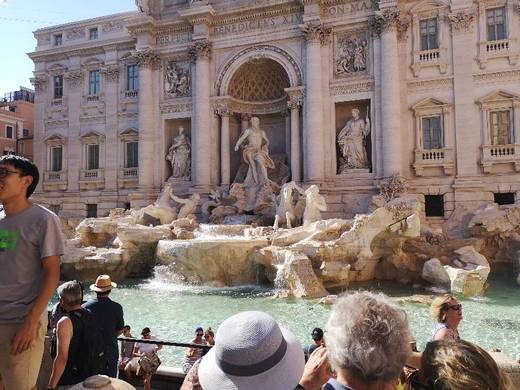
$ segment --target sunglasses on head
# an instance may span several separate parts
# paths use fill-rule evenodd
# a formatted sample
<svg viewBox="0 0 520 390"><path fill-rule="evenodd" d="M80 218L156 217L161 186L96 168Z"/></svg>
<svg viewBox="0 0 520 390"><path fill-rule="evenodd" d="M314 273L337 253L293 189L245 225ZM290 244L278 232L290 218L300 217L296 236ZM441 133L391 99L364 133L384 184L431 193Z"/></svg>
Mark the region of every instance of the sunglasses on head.
<svg viewBox="0 0 520 390"><path fill-rule="evenodd" d="M4 178L8 176L10 174L20 174L20 172L16 171L12 171L6 168L2 167L0 167L0 178Z"/></svg>
<svg viewBox="0 0 520 390"><path fill-rule="evenodd" d="M450 305L447 307L447 311L448 310L452 309L450 310L458 311L462 309L462 304L456 304L454 305Z"/></svg>

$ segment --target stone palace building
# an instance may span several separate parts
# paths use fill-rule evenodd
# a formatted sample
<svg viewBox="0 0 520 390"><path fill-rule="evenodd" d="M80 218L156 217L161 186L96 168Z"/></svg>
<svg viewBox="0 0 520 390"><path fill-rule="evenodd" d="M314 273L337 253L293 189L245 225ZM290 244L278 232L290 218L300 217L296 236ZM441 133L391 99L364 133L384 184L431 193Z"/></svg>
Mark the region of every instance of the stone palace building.
<svg viewBox="0 0 520 390"><path fill-rule="evenodd" d="M174 180L177 194L197 192L206 197L212 189L229 187L239 175L242 153L234 148L242 131L250 126L250 117L258 117L269 141L269 154L278 167L285 167L288 178L305 185L317 183L328 204L328 216L349 216L366 210L381 180L399 172L406 178L409 192L424 197L426 216L445 218L459 205L474 206L483 202L514 203L520 196L520 5L517 0L160 0L138 1L135 11L36 30L37 47L29 56L34 62L35 109L34 158L43 175L36 196L63 216L105 215L111 208L141 206L153 202L166 179ZM183 147L179 158L168 155L179 140Z"/></svg>

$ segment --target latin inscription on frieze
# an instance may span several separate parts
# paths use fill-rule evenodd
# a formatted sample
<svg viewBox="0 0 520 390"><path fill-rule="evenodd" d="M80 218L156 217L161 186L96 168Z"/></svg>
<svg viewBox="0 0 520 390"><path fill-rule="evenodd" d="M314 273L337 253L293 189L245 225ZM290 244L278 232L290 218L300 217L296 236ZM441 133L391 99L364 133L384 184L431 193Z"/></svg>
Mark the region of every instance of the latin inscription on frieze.
<svg viewBox="0 0 520 390"><path fill-rule="evenodd" d="M339 17L346 16L352 14L360 13L370 11L376 9L374 1L368 0L364 0L360 1L355 1L350 3L337 5L326 8L326 14L331 17Z"/></svg>
<svg viewBox="0 0 520 390"><path fill-rule="evenodd" d="M180 44L185 43L189 41L189 37L187 33L172 33L168 34L158 35L156 39L156 44L159 46L164 46Z"/></svg>
<svg viewBox="0 0 520 390"><path fill-rule="evenodd" d="M227 24L219 25L214 27L214 36L241 33L256 31L267 30L282 26L295 25L303 23L303 15L299 14L292 14L290 15L284 15L280 16L256 19Z"/></svg>

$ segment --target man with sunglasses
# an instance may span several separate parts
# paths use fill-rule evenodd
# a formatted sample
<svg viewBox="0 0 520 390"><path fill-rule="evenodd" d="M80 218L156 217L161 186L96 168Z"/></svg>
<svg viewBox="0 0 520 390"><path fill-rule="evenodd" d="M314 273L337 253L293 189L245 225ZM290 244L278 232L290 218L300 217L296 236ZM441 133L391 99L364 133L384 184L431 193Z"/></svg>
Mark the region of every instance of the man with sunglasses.
<svg viewBox="0 0 520 390"><path fill-rule="evenodd" d="M58 284L60 273L60 256L65 252L58 217L46 208L32 203L29 199L38 184L39 174L37 167L26 158L13 155L0 156L0 201L3 205L0 214L0 377L7 389L28 390L35 386L43 354L44 340L47 324L47 304Z"/></svg>

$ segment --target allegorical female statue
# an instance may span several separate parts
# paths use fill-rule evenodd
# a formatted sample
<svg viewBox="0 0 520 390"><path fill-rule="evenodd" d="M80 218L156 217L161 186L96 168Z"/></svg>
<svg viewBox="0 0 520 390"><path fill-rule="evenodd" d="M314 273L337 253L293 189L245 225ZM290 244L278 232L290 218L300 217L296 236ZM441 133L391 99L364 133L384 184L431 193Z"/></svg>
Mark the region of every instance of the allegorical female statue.
<svg viewBox="0 0 520 390"><path fill-rule="evenodd" d="M340 169L340 173L347 169L363 169L370 168L365 145L365 139L370 133L370 121L368 117L368 109L366 121L359 117L360 111L355 107L352 111L352 118L349 119L338 135L338 143L340 147L342 156Z"/></svg>
<svg viewBox="0 0 520 390"><path fill-rule="evenodd" d="M190 140L184 133L184 128L180 125L178 129L179 134L175 137L166 157L171 163L172 171L172 177L177 178L189 179L191 171L191 164L190 157L191 147Z"/></svg>

